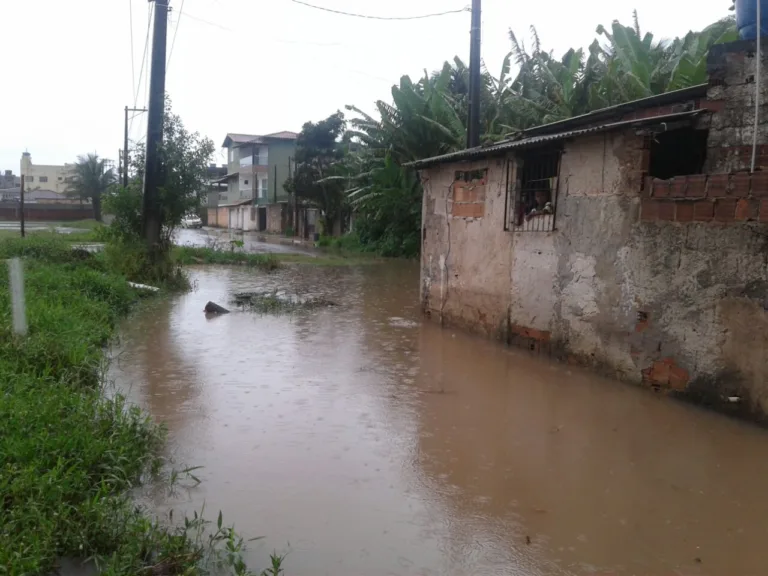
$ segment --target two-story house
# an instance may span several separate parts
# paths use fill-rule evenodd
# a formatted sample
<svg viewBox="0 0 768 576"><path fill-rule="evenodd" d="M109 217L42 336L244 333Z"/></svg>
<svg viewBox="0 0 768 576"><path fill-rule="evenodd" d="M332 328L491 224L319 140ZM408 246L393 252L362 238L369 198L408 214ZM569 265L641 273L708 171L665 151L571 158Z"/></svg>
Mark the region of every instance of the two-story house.
<svg viewBox="0 0 768 576"><path fill-rule="evenodd" d="M65 194L69 186L68 178L72 175L73 166L69 164L61 165L45 165L33 164L30 152L23 152L20 164L20 174L25 180L25 191L44 190L55 192L62 200L66 200Z"/></svg>
<svg viewBox="0 0 768 576"><path fill-rule="evenodd" d="M209 213L209 224L237 230L250 230L283 233L289 219L289 197L283 186L290 174L295 153L297 133L283 131L267 135L227 134L222 147L227 150L227 175L220 181L227 184L227 191L221 193L215 215Z"/></svg>

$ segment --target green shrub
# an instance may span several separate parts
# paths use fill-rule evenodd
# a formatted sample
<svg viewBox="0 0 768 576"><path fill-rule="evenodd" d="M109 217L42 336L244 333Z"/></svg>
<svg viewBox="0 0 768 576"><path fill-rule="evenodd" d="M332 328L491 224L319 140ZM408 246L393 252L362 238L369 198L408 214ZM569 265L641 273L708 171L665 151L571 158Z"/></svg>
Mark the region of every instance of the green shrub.
<svg viewBox="0 0 768 576"><path fill-rule="evenodd" d="M243 252L234 250L218 250L213 248L188 246L175 247L172 254L175 262L180 265L207 264L240 264L265 270L273 270L279 267L279 260L274 254L254 253Z"/></svg>
<svg viewBox="0 0 768 576"><path fill-rule="evenodd" d="M29 328L27 337L12 334L8 275L0 272L0 574L52 574L59 557L98 558L102 573L125 576L140 574L206 574L206 557L222 548L224 561L236 574L247 574L242 558L243 540L220 521L215 529L197 516L172 529L151 518L130 499L130 490L158 473L161 463L159 455L165 433L137 408L129 406L121 395L106 397L100 387L104 364L104 347L112 335L117 322L140 296L115 269L110 257L73 251L61 238L32 238L0 241L0 256L24 256L26 308Z"/></svg>

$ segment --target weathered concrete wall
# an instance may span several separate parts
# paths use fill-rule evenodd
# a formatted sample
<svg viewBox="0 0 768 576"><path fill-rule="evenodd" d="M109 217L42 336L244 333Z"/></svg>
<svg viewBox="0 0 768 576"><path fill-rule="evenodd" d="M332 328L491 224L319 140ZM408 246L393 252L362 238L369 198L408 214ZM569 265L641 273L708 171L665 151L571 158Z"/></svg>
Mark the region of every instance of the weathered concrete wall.
<svg viewBox="0 0 768 576"><path fill-rule="evenodd" d="M424 309L438 319L599 369L621 379L675 393L721 409L768 421L768 170L749 175L754 103L754 52L742 42L713 49L710 59L711 85L696 127L709 129L707 174L682 176L666 181L645 178L649 161L648 137L631 128L583 136L563 141L554 230L549 232L505 231L506 158L493 156L476 162L439 165L424 171L422 294ZM768 106L761 106L757 166L768 166ZM455 172L488 168L487 181L455 184ZM768 70L763 62L762 98L768 97Z"/></svg>
<svg viewBox="0 0 768 576"><path fill-rule="evenodd" d="M631 236L632 221L636 218L639 189L633 194L629 192L636 183L640 170L642 139L629 131L599 134L566 143L561 162L561 186L557 218L558 230L555 234L557 261L557 296L552 331L558 349L577 357L582 361L610 367L622 378L639 379L639 371L633 365L624 336L632 323L632 288L627 281L627 267L622 260L628 258L626 247Z"/></svg>
<svg viewBox="0 0 768 576"><path fill-rule="evenodd" d="M593 367L621 379L688 396L724 410L740 410L762 419L768 412L768 231L759 222L719 221L711 217L707 222L640 219L643 138L630 131L588 136L566 143L561 163L556 228L553 232L504 232L504 194L506 176L503 159L437 167L424 172L424 247L422 257L422 295L425 308L433 317ZM455 170L471 170L489 167L482 217L456 215L479 209L457 208L454 180ZM733 405L727 398L739 396L742 401Z"/></svg>
<svg viewBox="0 0 768 576"><path fill-rule="evenodd" d="M423 310L435 319L469 328L490 336L505 336L509 320L510 292L511 235L504 231L504 215L506 163L501 157L480 162L438 167L421 173L424 188L423 205L423 240L421 276ZM453 182L455 170L479 170L488 169L486 184L476 180L459 188L458 196Z"/></svg>

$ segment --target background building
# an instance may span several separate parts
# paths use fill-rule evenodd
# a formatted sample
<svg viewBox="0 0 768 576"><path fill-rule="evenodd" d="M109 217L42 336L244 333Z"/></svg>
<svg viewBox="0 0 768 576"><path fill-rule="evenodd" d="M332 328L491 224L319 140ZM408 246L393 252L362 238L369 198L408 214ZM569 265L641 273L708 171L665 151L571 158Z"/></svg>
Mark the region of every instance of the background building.
<svg viewBox="0 0 768 576"><path fill-rule="evenodd" d="M264 231L283 233L290 220L289 197L283 186L290 174L295 153L297 132L283 131L266 136L228 133L222 146L227 149L228 162L226 176L219 181L226 184L227 190L220 194L218 205L209 215L209 225L234 229Z"/></svg>
<svg viewBox="0 0 768 576"><path fill-rule="evenodd" d="M12 170L5 170L4 173L0 174L0 189L5 190L3 189L15 188L20 186L20 177L13 174Z"/></svg>
<svg viewBox="0 0 768 576"><path fill-rule="evenodd" d="M31 153L25 151L22 155L20 166L20 174L24 177L25 183L25 190L29 191L36 190L49 190L63 195L67 189L67 178L71 175L72 165L37 165L32 163Z"/></svg>

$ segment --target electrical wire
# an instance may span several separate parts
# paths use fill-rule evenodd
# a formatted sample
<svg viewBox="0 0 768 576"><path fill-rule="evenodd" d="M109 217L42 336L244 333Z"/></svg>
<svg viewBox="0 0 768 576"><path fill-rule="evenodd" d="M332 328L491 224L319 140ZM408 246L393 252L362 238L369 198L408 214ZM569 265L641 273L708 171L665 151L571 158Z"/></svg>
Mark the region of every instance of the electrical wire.
<svg viewBox="0 0 768 576"><path fill-rule="evenodd" d="M262 40L272 42L288 44L307 45L325 47L330 47L343 46L343 43L336 42L328 43L311 42L298 40L290 40L278 38L273 38L263 37ZM242 30L238 30L192 15L188 11L184 13L184 17L189 18L196 21L225 31L239 34L244 32Z"/></svg>
<svg viewBox="0 0 768 576"><path fill-rule="evenodd" d="M231 28L194 16L188 12L183 15L187 18L215 27L219 28L223 30L231 32L235 32L235 30Z"/></svg>
<svg viewBox="0 0 768 576"><path fill-rule="evenodd" d="M131 60L132 80L132 94L134 94L136 90L135 63L134 40L133 22L132 5L132 0L128 0L129 4L129 15L130 37Z"/></svg>
<svg viewBox="0 0 768 576"><path fill-rule="evenodd" d="M140 88L145 67L146 67L148 52L149 42L152 20L152 15L153 13L151 7L151 2L148 6L148 20L147 31L144 50L138 83L135 91L133 108L137 107Z"/></svg>
<svg viewBox="0 0 768 576"><path fill-rule="evenodd" d="M315 5L299 0L291 0L292 2L319 10L341 15L366 19L392 21L399 21L423 19L471 11L470 7L465 7L460 9L436 13L412 16L392 17L365 15L337 10Z"/></svg>
<svg viewBox="0 0 768 576"><path fill-rule="evenodd" d="M179 12L177 18L176 26L175 27L172 41L171 46L166 65L166 74L168 68L170 64L174 49L176 39L184 9L185 0L182 0Z"/></svg>

